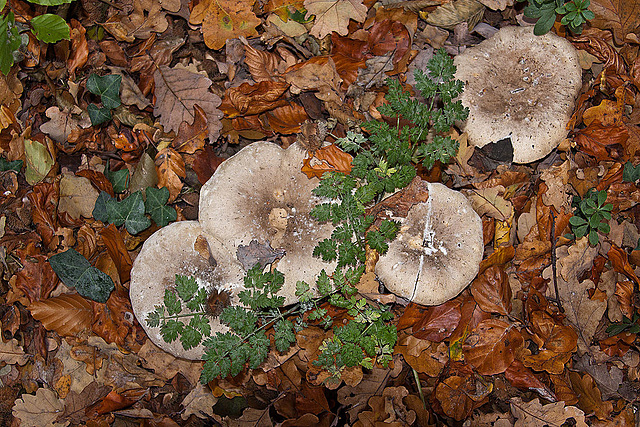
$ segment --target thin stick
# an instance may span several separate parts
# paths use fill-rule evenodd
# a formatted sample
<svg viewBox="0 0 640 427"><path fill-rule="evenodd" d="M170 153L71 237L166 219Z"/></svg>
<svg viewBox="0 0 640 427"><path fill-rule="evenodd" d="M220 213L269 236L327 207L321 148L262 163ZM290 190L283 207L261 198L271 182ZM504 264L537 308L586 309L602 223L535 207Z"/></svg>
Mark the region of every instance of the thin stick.
<svg viewBox="0 0 640 427"><path fill-rule="evenodd" d="M556 217L553 211L550 211L551 217L551 230L550 234L551 242L551 256L552 276L555 292L556 301L558 308L561 313L565 313L564 312L559 294L558 284L557 277L557 267L556 244L555 229Z"/></svg>

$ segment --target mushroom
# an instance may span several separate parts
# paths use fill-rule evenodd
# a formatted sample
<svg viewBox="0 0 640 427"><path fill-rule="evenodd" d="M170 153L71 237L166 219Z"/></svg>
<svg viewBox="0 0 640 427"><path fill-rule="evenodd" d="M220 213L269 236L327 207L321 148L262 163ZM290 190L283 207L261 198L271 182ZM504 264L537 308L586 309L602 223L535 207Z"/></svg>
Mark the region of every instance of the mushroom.
<svg viewBox="0 0 640 427"><path fill-rule="evenodd" d="M134 313L152 342L162 349L178 357L193 360L200 360L204 352L203 344L185 351L179 339L169 343L165 342L160 333L160 327L151 327L146 323L147 316L159 305L163 305L165 290L174 286L176 274L194 276L199 286L204 286L209 294L214 292L229 298L229 304L238 304L237 293L243 286L243 272L240 266L218 240L212 237L205 237L198 221L183 221L170 224L157 231L147 239L135 260L131 272L130 297ZM226 332L228 328L211 315L209 318L212 332Z"/></svg>
<svg viewBox="0 0 640 427"><path fill-rule="evenodd" d="M454 63L457 68L455 77L464 82L465 86L460 98L464 106L469 107L469 117L459 126L468 133L469 143L478 147L510 138L513 149L513 163L528 163L541 159L550 153L567 135L566 126L573 112L575 100L581 87L581 69L576 51L568 41L551 33L541 36L534 36L532 27L513 27L501 28L494 36L456 56Z"/></svg>
<svg viewBox="0 0 640 427"><path fill-rule="evenodd" d="M390 243L388 252L380 257L375 268L375 272L389 290L397 295L423 305L438 305L455 297L471 282L478 273L483 254L483 236L481 219L463 194L438 183L427 183L428 199L424 202L414 204L401 222L400 230L396 239Z"/></svg>
<svg viewBox="0 0 640 427"><path fill-rule="evenodd" d="M286 255L277 262L277 269L284 274L285 282L280 294L285 297L285 305L297 301L295 294L297 280L312 280L323 269L330 271L336 266L313 256L313 249L318 242L331 236L333 229L332 224L320 224L309 214L319 199L311 193L318 184L318 179L310 179L300 170L306 153L297 143L284 150L280 146L267 142L255 142L222 163L200 192L199 220L205 232L218 237L231 252L236 253L239 245L248 245L255 239L261 244L269 244L274 248L284 249Z"/></svg>

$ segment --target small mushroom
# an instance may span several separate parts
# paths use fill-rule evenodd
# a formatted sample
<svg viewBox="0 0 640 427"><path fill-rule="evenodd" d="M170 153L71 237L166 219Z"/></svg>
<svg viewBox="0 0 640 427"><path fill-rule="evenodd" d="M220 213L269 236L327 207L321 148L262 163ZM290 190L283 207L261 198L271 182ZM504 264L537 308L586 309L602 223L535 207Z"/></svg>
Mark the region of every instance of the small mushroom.
<svg viewBox="0 0 640 427"><path fill-rule="evenodd" d="M310 282L323 269L330 273L335 266L311 255L315 246L320 241L331 236L334 227L329 224L319 224L309 213L319 200L311 192L318 184L318 179L309 179L301 170L305 152L297 143L284 150L280 146L267 142L255 142L222 163L211 178L201 189L199 216L199 221L206 232L219 238L232 253L236 253L239 245L248 245L255 239L261 244L269 243L273 248L284 249L286 255L277 262L277 269L285 275L285 282L280 295L285 296L285 305L297 301L295 294L297 280Z"/></svg>
<svg viewBox="0 0 640 427"><path fill-rule="evenodd" d="M240 266L218 240L211 237L205 238L202 229L197 221L181 221L163 227L146 240L132 267L130 286L130 297L134 313L150 339L159 347L177 357L194 360L200 360L205 351L202 345L188 350L184 349L179 339L167 344L160 333L160 327L149 327L146 321L148 315L155 310L155 306L163 305L165 290L174 286L176 274L194 276L199 286L205 287L208 293L224 295L230 304L238 303L237 294L243 287L243 272ZM212 332L225 332L229 329L216 318L209 316Z"/></svg>
<svg viewBox="0 0 640 427"><path fill-rule="evenodd" d="M376 273L390 291L397 295L423 305L437 305L456 297L477 275L483 254L483 241L482 224L480 218L464 195L439 183L428 183L428 199L424 202L413 205L409 210L406 218L402 219L398 237L390 243L388 252L379 259L375 268Z"/></svg>
<svg viewBox="0 0 640 427"><path fill-rule="evenodd" d="M576 51L568 41L551 33L541 36L534 36L532 27L512 27L503 27L492 37L458 55L453 61L457 68L456 78L464 82L465 86L460 98L464 106L468 107L470 112L466 121L459 125L467 132L470 144L480 147L509 138L513 149L513 161L517 163L528 163L541 159L550 153L567 135L566 126L573 112L575 100L581 87L581 69Z"/></svg>

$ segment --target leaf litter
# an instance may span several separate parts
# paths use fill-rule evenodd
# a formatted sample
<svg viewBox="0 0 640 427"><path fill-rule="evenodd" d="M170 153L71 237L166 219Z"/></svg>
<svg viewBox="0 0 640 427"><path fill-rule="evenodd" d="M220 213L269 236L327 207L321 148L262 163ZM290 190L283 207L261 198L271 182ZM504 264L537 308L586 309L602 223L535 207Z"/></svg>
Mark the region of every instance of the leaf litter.
<svg viewBox="0 0 640 427"><path fill-rule="evenodd" d="M301 168L311 179L329 171L350 172L352 157L328 143L357 130L363 117L386 119L380 113L389 76L413 82L412 64L443 45L451 56L479 42L492 29L520 21L523 7L511 1L384 2L378 9L366 1L201 2L193 4L147 0L130 3L118 0L99 11L91 0L81 2L86 13L71 21L71 39L15 65L8 76L0 75L0 196L1 358L2 414L23 425L113 425L131 419L165 425L382 425L448 425L466 420L471 425L632 425L640 378L638 274L640 263L638 191L640 117L637 113L640 67L636 41L638 1L591 1L595 18L578 37L557 26L553 29L579 49L585 82L563 143L544 160L520 166L494 159L501 148L475 149L456 133L461 150L449 165L436 164L433 172L419 171L421 177L464 190L483 220L485 255L478 277L459 297L435 307L424 307L387 295L371 272L359 286L367 297L392 304L399 337L391 367L352 368L337 382L313 364L328 333L315 326L296 332L296 344L284 355L272 350L264 367L204 385L197 382L202 363L178 359L152 345L133 315L127 290L131 265L142 243L154 231L172 221L197 218L198 190L224 160L251 142L264 139L287 146L300 139L311 151ZM590 188L604 191L613 208L609 234L598 230L597 243L575 238L569 219ZM282 251L252 243L238 251L244 265L276 263ZM422 197L419 189L385 201L374 213L407 210ZM105 123L91 125L87 110L104 108ZM95 85L95 81L122 81L121 93ZM333 309L334 322L349 318L346 313Z"/></svg>

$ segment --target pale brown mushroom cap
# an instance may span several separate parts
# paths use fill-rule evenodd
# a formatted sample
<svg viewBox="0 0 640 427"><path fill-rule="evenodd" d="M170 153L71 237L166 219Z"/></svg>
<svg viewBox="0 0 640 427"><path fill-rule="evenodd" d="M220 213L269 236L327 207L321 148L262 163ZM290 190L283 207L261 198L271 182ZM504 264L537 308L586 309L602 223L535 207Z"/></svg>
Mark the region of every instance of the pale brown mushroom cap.
<svg viewBox="0 0 640 427"><path fill-rule="evenodd" d="M228 291L231 304L238 303L237 293L243 288L244 272L218 240L210 237L206 238L210 256L215 262L210 261L195 245L199 236L204 236L198 221L183 221L170 224L157 231L146 240L133 265L129 292L134 313L150 339L159 347L177 357L194 360L200 360L205 351L202 345L185 351L179 338L171 343L166 343L160 333L160 327L149 327L146 321L147 315L155 310L155 306L163 304L165 289L175 286L175 274L194 276L200 286L204 286L209 293L212 289ZM229 329L217 319L209 318L213 333L217 331L225 332ZM183 303L183 311L187 311Z"/></svg>
<svg viewBox="0 0 640 427"><path fill-rule="evenodd" d="M287 254L275 265L285 276L285 283L279 294L285 297L285 304L296 302L295 291L297 281L302 280L311 283L323 268L331 274L336 264L327 263L312 255L315 245L320 241L331 236L333 229L332 224L319 224L309 213L319 200L311 191L319 184L319 179L309 179L301 170L306 153L296 143L286 149L268 142L255 142L222 163L200 192L199 221L206 232L217 237L234 255L240 245L248 245L254 239L263 244L268 241L273 248L283 248Z"/></svg>
<svg viewBox="0 0 640 427"><path fill-rule="evenodd" d="M406 216L401 222L400 232L395 240L390 243L388 252L379 259L376 265L375 272L389 290L395 294L417 303L425 305L438 305L455 297L474 279L478 272L484 249L482 227L480 218L464 195L439 183L428 183L428 201L413 205Z"/></svg>
<svg viewBox="0 0 640 427"><path fill-rule="evenodd" d="M541 159L550 153L567 136L566 126L573 112L575 101L582 84L581 71L576 50L567 40L550 33L540 36L533 35L533 27L521 27L513 26L502 28L492 37L456 56L454 62L457 68L455 77L466 84L460 99L470 111L467 120L459 125L468 133L469 143L478 147L510 137L514 152L513 162L528 163Z"/></svg>

